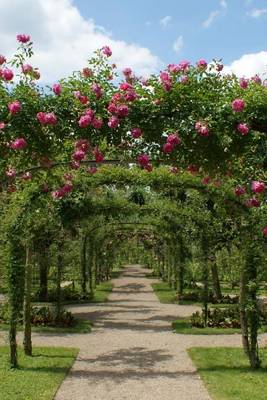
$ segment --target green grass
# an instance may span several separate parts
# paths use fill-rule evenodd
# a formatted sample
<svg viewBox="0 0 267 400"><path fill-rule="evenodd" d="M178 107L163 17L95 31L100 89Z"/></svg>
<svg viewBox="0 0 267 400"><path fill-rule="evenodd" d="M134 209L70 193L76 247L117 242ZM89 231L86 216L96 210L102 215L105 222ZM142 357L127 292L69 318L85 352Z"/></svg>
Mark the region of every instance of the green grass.
<svg viewBox="0 0 267 400"><path fill-rule="evenodd" d="M107 281L99 284L95 290L95 292L94 297L88 302L93 303L98 303L107 302L109 294L111 293L113 289L113 285L111 281Z"/></svg>
<svg viewBox="0 0 267 400"><path fill-rule="evenodd" d="M61 327L39 326L32 326L32 332L47 333L87 333L91 332L92 323L90 321L86 320L76 319L76 324L72 327ZM0 330L9 330L9 326L8 324L0 323ZM18 329L19 331L23 330L23 326L19 326Z"/></svg>
<svg viewBox="0 0 267 400"><path fill-rule="evenodd" d="M218 335L237 334L241 334L241 330L237 328L216 328L208 327L204 328L192 327L188 318L183 318L185 319L179 319L172 322L172 327L175 332L181 334L202 335ZM262 333L267 331L267 326L263 326L259 331L259 333Z"/></svg>
<svg viewBox="0 0 267 400"><path fill-rule="evenodd" d="M177 300L176 295L176 291L170 288L170 287L167 282L157 282L159 283L154 283L151 285L160 302L163 303L173 303L181 305L194 305L202 307L203 305L202 303L198 301L186 300ZM209 303L209 307L212 308L216 307L217 308L227 308L234 307L237 305L235 304L215 304ZM186 294L186 289L185 292Z"/></svg>
<svg viewBox="0 0 267 400"><path fill-rule="evenodd" d="M8 363L9 349L7 346L0 346L0 398L4 400L52 400L57 390L73 363L79 351L73 348L61 348L37 347L33 349L34 357L28 357L24 355L21 349L18 350L19 362L19 369L11 370Z"/></svg>
<svg viewBox="0 0 267 400"><path fill-rule="evenodd" d="M261 350L261 355L264 360L262 369L255 371L250 370L247 358L244 354L242 349L234 348L192 348L187 351L194 362L200 375L204 382L213 400L267 400L267 349Z"/></svg>

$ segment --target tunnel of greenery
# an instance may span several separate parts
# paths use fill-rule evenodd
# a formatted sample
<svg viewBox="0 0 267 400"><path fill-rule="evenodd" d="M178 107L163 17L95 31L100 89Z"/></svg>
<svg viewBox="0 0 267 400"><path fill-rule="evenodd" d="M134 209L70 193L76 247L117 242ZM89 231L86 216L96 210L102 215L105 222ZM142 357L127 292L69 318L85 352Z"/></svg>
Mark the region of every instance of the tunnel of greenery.
<svg viewBox="0 0 267 400"><path fill-rule="evenodd" d="M217 64L197 66L181 63L145 80L128 73L121 83L116 73L116 67L108 61L110 53L101 48L89 62L89 66L54 85L50 91L36 85L37 69L25 67L26 59L32 55L32 43L28 39L20 45L10 64L23 71L15 84L7 67L1 68L0 81L1 180L1 291L7 294L11 367L17 367L17 329L22 320L24 328L24 349L27 356L32 354L31 330L32 318L32 302L54 302L54 323L59 326L67 316L62 304L69 301L93 301L99 283L111 278L113 272L127 262L135 262L148 266L156 276L167 282L177 294L177 300L182 300L198 286L203 307L200 323L205 327L208 323L210 298L219 303L224 300L223 285L239 288L238 309L243 347L252 368L259 368L258 332L261 324L267 324L259 303L259 296L266 281L266 241L267 237L265 187L266 176L267 88L257 80L239 82L238 77L222 75L216 68Z"/></svg>

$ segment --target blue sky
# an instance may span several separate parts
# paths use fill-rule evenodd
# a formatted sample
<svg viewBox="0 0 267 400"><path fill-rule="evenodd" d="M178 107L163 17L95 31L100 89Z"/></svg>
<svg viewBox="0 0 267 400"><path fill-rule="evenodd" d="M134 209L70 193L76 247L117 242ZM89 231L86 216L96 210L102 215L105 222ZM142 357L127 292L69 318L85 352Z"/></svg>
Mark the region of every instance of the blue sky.
<svg viewBox="0 0 267 400"><path fill-rule="evenodd" d="M123 0L114 0L110 2L106 0L89 1L83 0L75 0L74 3L85 18L92 18L96 23L112 33L115 38L137 43L148 48L165 62L172 62L179 58L193 60L203 57L208 60L222 57L226 65L248 53L256 53L267 49L267 0L248 1L244 0L230 0L223 2L215 0L167 0L163 1L151 0L137 0L133 1ZM173 50L173 44L178 37L183 37L183 46L178 54ZM206 21L211 15L210 24ZM163 22L165 17L171 17L165 20L165 27Z"/></svg>
<svg viewBox="0 0 267 400"><path fill-rule="evenodd" d="M42 81L50 83L68 75L74 70L78 70L86 66L87 60L97 48L108 45L112 48L113 54L112 60L117 64L119 68L132 67L136 74L145 76L151 73L158 72L168 64L187 59L193 63L202 57L210 62L213 58L222 58L228 72L233 72L240 76L252 76L259 73L267 79L267 0L133 0L8 0L0 0L0 54L10 57L17 47L16 36L19 32L31 35L34 45L35 56L32 61L34 67L40 67Z"/></svg>

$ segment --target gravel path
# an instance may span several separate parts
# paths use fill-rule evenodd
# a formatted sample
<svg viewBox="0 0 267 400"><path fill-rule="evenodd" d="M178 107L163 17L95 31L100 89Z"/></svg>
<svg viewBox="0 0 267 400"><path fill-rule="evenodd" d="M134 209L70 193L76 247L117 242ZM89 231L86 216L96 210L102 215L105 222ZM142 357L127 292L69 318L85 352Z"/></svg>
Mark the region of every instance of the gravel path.
<svg viewBox="0 0 267 400"><path fill-rule="evenodd" d="M168 304L160 304L151 287L153 280L145 278L146 270L138 266L130 265L125 268L120 278L114 280L114 289L109 298L109 303L94 305L71 306L70 308L77 316L94 321L94 328L91 334L59 334L55 335L47 334L34 334L34 345L40 345L71 346L80 348L79 355L70 372L57 393L55 400L162 400L174 398L181 400L211 400L186 351L187 348L197 346L240 346L241 340L239 335L208 336L180 335L171 333L170 323L174 318L188 316L198 308L194 306L183 306Z"/></svg>

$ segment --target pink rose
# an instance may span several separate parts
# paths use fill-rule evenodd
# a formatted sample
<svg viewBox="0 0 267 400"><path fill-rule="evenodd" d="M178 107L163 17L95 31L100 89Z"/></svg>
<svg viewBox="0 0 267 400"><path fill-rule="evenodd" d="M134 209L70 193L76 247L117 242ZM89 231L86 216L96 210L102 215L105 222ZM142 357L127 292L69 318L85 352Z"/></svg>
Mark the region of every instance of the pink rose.
<svg viewBox="0 0 267 400"><path fill-rule="evenodd" d="M171 153L174 149L174 145L172 143L168 142L164 144L163 147L163 152L167 154Z"/></svg>
<svg viewBox="0 0 267 400"><path fill-rule="evenodd" d="M86 114L82 116L81 116L78 122L78 123L81 128L85 128L89 126L92 121L92 117L90 115Z"/></svg>
<svg viewBox="0 0 267 400"><path fill-rule="evenodd" d="M244 89L246 89L248 86L248 79L244 78L240 78L239 82L239 86Z"/></svg>
<svg viewBox="0 0 267 400"><path fill-rule="evenodd" d="M0 55L0 65L4 64L6 62L6 58L2 55Z"/></svg>
<svg viewBox="0 0 267 400"><path fill-rule="evenodd" d="M3 130L5 127L6 126L4 122L2 121L0 121L0 130Z"/></svg>
<svg viewBox="0 0 267 400"><path fill-rule="evenodd" d="M77 150L81 150L86 153L87 153L90 147L90 145L87 139L80 139L76 141L75 145L75 149Z"/></svg>
<svg viewBox="0 0 267 400"><path fill-rule="evenodd" d="M127 91L126 91L124 95L124 99L129 102L133 101L138 97L137 93L133 90L129 90Z"/></svg>
<svg viewBox="0 0 267 400"><path fill-rule="evenodd" d="M60 84L58 83L57 83L53 85L52 88L52 89L55 94L55 95L59 96L61 94L62 90L62 88Z"/></svg>
<svg viewBox="0 0 267 400"><path fill-rule="evenodd" d="M7 69L9 68L5 68L1 70L1 77L6 81L11 81L13 79L14 75L12 71L13 70Z"/></svg>
<svg viewBox="0 0 267 400"><path fill-rule="evenodd" d="M64 192L62 189L62 188L54 191L52 191L51 195L54 200L57 200L63 198L65 193Z"/></svg>
<svg viewBox="0 0 267 400"><path fill-rule="evenodd" d="M201 183L202 181L202 184L207 185L209 184L211 179L210 176L206 176L202 179Z"/></svg>
<svg viewBox="0 0 267 400"><path fill-rule="evenodd" d="M251 186L252 191L255 193L263 193L265 191L266 187L264 182L260 181L252 181Z"/></svg>
<svg viewBox="0 0 267 400"><path fill-rule="evenodd" d="M197 65L198 69L205 70L207 67L207 63L204 59L200 59L197 63Z"/></svg>
<svg viewBox="0 0 267 400"><path fill-rule="evenodd" d="M244 100L240 99L235 99L234 101L233 99L232 106L232 110L236 112L240 112L244 110L245 106L245 104Z"/></svg>
<svg viewBox="0 0 267 400"><path fill-rule="evenodd" d="M104 161L104 156L100 150L99 151L98 147L94 147L96 148L93 151L93 152L95 159L96 162L100 163Z"/></svg>
<svg viewBox="0 0 267 400"><path fill-rule="evenodd" d="M136 139L142 136L142 130L139 128L133 128L131 131L131 133L132 137Z"/></svg>
<svg viewBox="0 0 267 400"><path fill-rule="evenodd" d="M219 63L217 63L216 66L216 70L219 72L223 70L224 66L223 64Z"/></svg>
<svg viewBox="0 0 267 400"><path fill-rule="evenodd" d="M126 69L122 69L124 70L122 71L125 77L131 77L132 73L132 69L130 68L124 68Z"/></svg>
<svg viewBox="0 0 267 400"><path fill-rule="evenodd" d="M55 125L57 122L57 118L55 114L53 112L47 113L42 112L38 112L36 116L39 122L43 125Z"/></svg>
<svg viewBox="0 0 267 400"><path fill-rule="evenodd" d="M26 43L30 41L30 36L25 34L18 34L16 37L18 42L22 43Z"/></svg>
<svg viewBox="0 0 267 400"><path fill-rule="evenodd" d="M184 72L188 70L190 66L190 62L186 60L184 60L180 62L179 65L179 66L181 70L182 71Z"/></svg>
<svg viewBox="0 0 267 400"><path fill-rule="evenodd" d="M265 226L262 230L263 235L266 237L267 237L267 226Z"/></svg>
<svg viewBox="0 0 267 400"><path fill-rule="evenodd" d="M17 100L13 102L8 104L8 108L10 113L13 115L15 115L17 113L21 110L21 103Z"/></svg>
<svg viewBox="0 0 267 400"><path fill-rule="evenodd" d="M133 89L132 85L126 82L122 83L121 83L119 87L120 89L120 90L124 91L131 90Z"/></svg>
<svg viewBox="0 0 267 400"><path fill-rule="evenodd" d="M189 77L187 75L183 75L182 77L181 75L180 82L183 84L187 84L189 81Z"/></svg>
<svg viewBox="0 0 267 400"><path fill-rule="evenodd" d="M17 138L15 141L11 142L10 147L14 150L22 150L26 148L27 147L27 143L25 139L23 138Z"/></svg>
<svg viewBox="0 0 267 400"><path fill-rule="evenodd" d="M200 127L198 131L199 135L203 137L208 137L209 135L209 129L208 127L203 125L203 126Z"/></svg>
<svg viewBox="0 0 267 400"><path fill-rule="evenodd" d="M97 171L97 167L91 166L93 167L89 167L87 170L87 172L91 174L95 174Z"/></svg>
<svg viewBox="0 0 267 400"><path fill-rule="evenodd" d="M99 118L94 118L92 122L92 126L96 129L101 129L102 125L103 127L103 122L102 118L98 117Z"/></svg>
<svg viewBox="0 0 267 400"><path fill-rule="evenodd" d="M129 113L129 109L127 105L123 104L122 104L118 106L118 116L121 117L126 117L128 114Z"/></svg>
<svg viewBox="0 0 267 400"><path fill-rule="evenodd" d="M77 150L72 154L72 158L76 161L81 161L85 158L86 154L84 151L81 150Z"/></svg>
<svg viewBox="0 0 267 400"><path fill-rule="evenodd" d="M234 191L235 195L239 197L240 196L244 195L246 193L246 189L245 188L241 186L237 186Z"/></svg>
<svg viewBox="0 0 267 400"><path fill-rule="evenodd" d="M78 161L73 160L70 164L70 166L72 169L76 169L76 170L80 168L80 162Z"/></svg>
<svg viewBox="0 0 267 400"><path fill-rule="evenodd" d="M65 183L61 190L62 190L64 194L70 193L73 189L73 184L70 182L66 183Z"/></svg>
<svg viewBox="0 0 267 400"><path fill-rule="evenodd" d="M13 178L15 177L17 172L16 171L14 168L9 168L9 169L5 171L5 175L9 178Z"/></svg>
<svg viewBox="0 0 267 400"><path fill-rule="evenodd" d="M115 104L111 102L112 103L109 103L108 107L108 111L112 114L116 114L118 110L116 104Z"/></svg>
<svg viewBox="0 0 267 400"><path fill-rule="evenodd" d="M33 67L29 64L23 64L22 66L22 70L23 74L26 74L24 75L31 73L33 71Z"/></svg>
<svg viewBox="0 0 267 400"><path fill-rule="evenodd" d="M167 143L169 143L173 145L174 146L176 146L180 144L181 142L181 140L178 134L176 133L174 133L170 135L167 138Z"/></svg>
<svg viewBox="0 0 267 400"><path fill-rule="evenodd" d="M102 97L102 90L100 86L101 85L96 84L98 83L93 83L91 87L93 92L94 92L96 96L98 99Z"/></svg>
<svg viewBox="0 0 267 400"><path fill-rule="evenodd" d="M109 46L105 45L107 46L103 46L102 49L102 53L108 57L110 57L112 54L112 52Z"/></svg>
<svg viewBox="0 0 267 400"><path fill-rule="evenodd" d="M84 69L83 67L82 74L85 78L91 77L93 74L92 70L90 68L86 67Z"/></svg>
<svg viewBox="0 0 267 400"><path fill-rule="evenodd" d="M247 200L246 203L247 207L251 208L256 207L257 209L260 205L260 201L257 199L255 198L251 198Z"/></svg>
<svg viewBox="0 0 267 400"><path fill-rule="evenodd" d="M113 129L117 128L119 124L119 118L115 116L113 116L109 119L108 124L108 126Z"/></svg>
<svg viewBox="0 0 267 400"><path fill-rule="evenodd" d="M237 129L240 134L244 136L248 134L249 132L249 128L247 124L245 123L240 123L237 125Z"/></svg>
<svg viewBox="0 0 267 400"><path fill-rule="evenodd" d="M148 164L144 166L144 169L149 172L151 172L153 169L153 167L151 163L148 163Z"/></svg>
<svg viewBox="0 0 267 400"><path fill-rule="evenodd" d="M140 154L137 158L137 162L138 162L140 166L144 167L149 164L150 160L149 156L146 154Z"/></svg>
<svg viewBox="0 0 267 400"><path fill-rule="evenodd" d="M251 80L258 84L262 84L262 80L259 76L259 75L256 74L256 75L251 78Z"/></svg>

